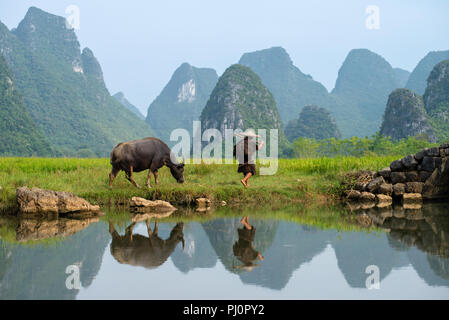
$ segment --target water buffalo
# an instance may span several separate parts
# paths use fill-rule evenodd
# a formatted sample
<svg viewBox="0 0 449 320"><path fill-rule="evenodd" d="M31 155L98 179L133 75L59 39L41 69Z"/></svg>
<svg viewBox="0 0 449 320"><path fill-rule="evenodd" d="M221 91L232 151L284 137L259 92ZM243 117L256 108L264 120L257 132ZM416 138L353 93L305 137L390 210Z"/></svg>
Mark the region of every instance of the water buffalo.
<svg viewBox="0 0 449 320"><path fill-rule="evenodd" d="M177 223L173 228L168 239L164 240L158 236L158 222L155 222L154 230L151 229L150 222L150 218L145 222L147 223L148 237L138 234L133 234L133 229L137 222L133 222L126 230L125 235L121 236L116 230L111 222L109 224L109 231L112 237L110 248L112 256L120 263L136 266L141 266L150 269L156 268L162 265L174 251L177 245L181 242L184 249L183 227L183 223Z"/></svg>
<svg viewBox="0 0 449 320"><path fill-rule="evenodd" d="M172 175L180 184L184 182L183 174L184 168L184 163L178 163L168 147L164 142L156 138L151 137L147 138L119 143L112 151L110 157L110 161L112 168L109 178L109 186L112 187L112 183L120 170L124 171L128 180L139 189L140 187L134 180L132 176L133 172L140 172L148 169L147 187L151 188L150 182L151 174L155 176L155 183L158 184L158 169L165 165L169 168Z"/></svg>

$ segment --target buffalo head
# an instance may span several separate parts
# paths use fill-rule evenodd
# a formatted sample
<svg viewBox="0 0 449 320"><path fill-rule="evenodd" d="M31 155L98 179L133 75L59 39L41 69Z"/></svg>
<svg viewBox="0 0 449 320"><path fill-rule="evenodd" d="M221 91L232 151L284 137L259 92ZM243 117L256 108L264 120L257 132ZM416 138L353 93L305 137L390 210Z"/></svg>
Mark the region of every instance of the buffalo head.
<svg viewBox="0 0 449 320"><path fill-rule="evenodd" d="M184 160L183 163L174 163L170 161L171 162L167 163L166 164L169 168L172 175L176 180L179 183L183 183L184 181L183 175L184 169Z"/></svg>

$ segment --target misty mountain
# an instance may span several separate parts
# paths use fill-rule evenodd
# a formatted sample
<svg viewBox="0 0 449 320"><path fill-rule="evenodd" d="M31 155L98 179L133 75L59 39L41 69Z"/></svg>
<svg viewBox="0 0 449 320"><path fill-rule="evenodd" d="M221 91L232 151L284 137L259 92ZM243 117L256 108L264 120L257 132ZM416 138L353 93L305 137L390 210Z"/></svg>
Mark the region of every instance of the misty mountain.
<svg viewBox="0 0 449 320"><path fill-rule="evenodd" d="M65 18L50 14L32 6L16 29L10 30L0 22L0 52L4 55L13 74L18 88L23 96L24 103L34 121L54 148L62 155L75 156L107 156L111 150L118 142L153 135L151 128L130 111L125 108L110 95L104 83L101 67L90 49L85 48L82 52L74 30L67 27Z"/></svg>
<svg viewBox="0 0 449 320"><path fill-rule="evenodd" d="M174 73L168 83L157 98L149 106L146 120L155 131L160 138L170 145L170 135L173 130L180 128L185 129L192 133L192 124L194 120L199 120L200 115L218 79L217 73L214 69L206 68L196 68L187 63L183 63Z"/></svg>

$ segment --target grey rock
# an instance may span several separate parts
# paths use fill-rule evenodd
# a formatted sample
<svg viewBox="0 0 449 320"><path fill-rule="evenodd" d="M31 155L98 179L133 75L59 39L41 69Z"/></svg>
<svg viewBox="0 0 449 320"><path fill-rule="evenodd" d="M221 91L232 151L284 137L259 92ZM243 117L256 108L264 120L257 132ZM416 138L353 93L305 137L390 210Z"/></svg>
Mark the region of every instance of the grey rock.
<svg viewBox="0 0 449 320"><path fill-rule="evenodd" d="M422 202L422 195L417 193L405 193L403 196L403 204L421 204Z"/></svg>
<svg viewBox="0 0 449 320"><path fill-rule="evenodd" d="M379 186L378 190L377 190L379 194L381 194L391 196L393 193L393 186L394 185L385 183L380 186Z"/></svg>
<svg viewBox="0 0 449 320"><path fill-rule="evenodd" d="M387 181L391 179L391 168L387 167L389 168L385 168L379 171L378 172L379 176L382 176L386 181L387 179Z"/></svg>
<svg viewBox="0 0 449 320"><path fill-rule="evenodd" d="M405 173L407 181L408 182L420 182L420 178L418 172L416 171L410 171Z"/></svg>
<svg viewBox="0 0 449 320"><path fill-rule="evenodd" d="M404 168L403 167L401 160L395 160L397 161L393 161L390 165L390 168L392 172L395 172L400 171Z"/></svg>
<svg viewBox="0 0 449 320"><path fill-rule="evenodd" d="M368 184L367 189L369 192L374 193L375 193L380 186L385 183L385 182L384 178L380 176L374 179Z"/></svg>
<svg viewBox="0 0 449 320"><path fill-rule="evenodd" d="M393 185L393 192L394 196L398 197L402 196L405 192L405 184L401 183L396 183L398 184Z"/></svg>
<svg viewBox="0 0 449 320"><path fill-rule="evenodd" d="M440 166L441 164L442 159L438 157L424 157L422 165L422 170L430 172L433 172L435 169L436 168Z"/></svg>
<svg viewBox="0 0 449 320"><path fill-rule="evenodd" d="M421 194L423 191L423 187L424 183L420 182L410 182L406 183L406 192L409 193L417 193Z"/></svg>
<svg viewBox="0 0 449 320"><path fill-rule="evenodd" d="M440 156L439 149L438 147L432 147L434 148L430 148L426 150L425 155L425 156L430 157L436 157Z"/></svg>
<svg viewBox="0 0 449 320"><path fill-rule="evenodd" d="M449 159L443 159L441 164L433 173L427 180L424 186L423 194L424 198L429 199L445 199L449 198Z"/></svg>
<svg viewBox="0 0 449 320"><path fill-rule="evenodd" d="M376 197L377 206L381 208L391 206L393 201L391 197L392 196L382 194L378 194Z"/></svg>
<svg viewBox="0 0 449 320"><path fill-rule="evenodd" d="M375 202L376 196L372 193L366 192L362 192L360 197L360 201L363 202Z"/></svg>
<svg viewBox="0 0 449 320"><path fill-rule="evenodd" d="M414 170L417 168L418 164L418 162L413 155L408 155L408 156L402 159L401 160L403 166L408 170Z"/></svg>
<svg viewBox="0 0 449 320"><path fill-rule="evenodd" d="M403 183L407 182L407 178L404 172L392 172L391 175L391 180L393 184L402 183Z"/></svg>
<svg viewBox="0 0 449 320"><path fill-rule="evenodd" d="M425 171L420 171L419 174L421 183L422 182L426 182L426 181L432 174L431 172Z"/></svg>
<svg viewBox="0 0 449 320"><path fill-rule="evenodd" d="M350 190L346 192L346 197L348 200L355 201L360 199L361 195L361 193L359 191L355 190Z"/></svg>
<svg viewBox="0 0 449 320"><path fill-rule="evenodd" d="M16 190L16 197L20 212L24 214L63 214L77 212L84 213L93 212L99 212L100 208L96 205L92 205L84 199L78 197L72 193L34 188L30 189L26 187L21 187Z"/></svg>
<svg viewBox="0 0 449 320"><path fill-rule="evenodd" d="M428 149L425 149L419 152L415 155L415 159L419 162L421 162L423 159Z"/></svg>

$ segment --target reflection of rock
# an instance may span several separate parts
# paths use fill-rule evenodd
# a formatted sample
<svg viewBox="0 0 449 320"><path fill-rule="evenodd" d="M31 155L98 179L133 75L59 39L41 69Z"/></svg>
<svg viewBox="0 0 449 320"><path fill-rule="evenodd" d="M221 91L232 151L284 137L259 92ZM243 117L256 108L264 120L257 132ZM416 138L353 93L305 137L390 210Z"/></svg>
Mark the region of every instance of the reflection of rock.
<svg viewBox="0 0 449 320"><path fill-rule="evenodd" d="M211 268L215 266L217 261L217 257L205 232L200 223L192 222L185 226L184 231L185 246L184 250L178 247L175 250L171 257L174 264L180 271L186 273L197 268Z"/></svg>
<svg viewBox="0 0 449 320"><path fill-rule="evenodd" d="M99 211L99 206L94 206L90 204L85 200L71 193L65 192L60 192L35 188L30 189L26 187L21 187L16 190L16 196L19 207L21 213L25 214L48 213L62 213Z"/></svg>
<svg viewBox="0 0 449 320"><path fill-rule="evenodd" d="M60 218L56 217L50 218L34 218L0 217L0 227L4 228L3 232L0 232L0 238L4 238L5 231L9 236L8 240L13 242L17 241L20 242L37 241L45 239L58 238L63 238L68 237L84 229L93 223L97 223L99 221L99 217L89 218Z"/></svg>
<svg viewBox="0 0 449 320"><path fill-rule="evenodd" d="M368 213L376 225L389 231L388 240L391 246L397 250L402 251L407 251L408 258L419 275L422 278L430 285L449 286L449 205L444 203L436 203L422 206L420 209L409 210L402 208L395 208L393 216L384 219L380 219L381 213L377 210L371 210Z"/></svg>
<svg viewBox="0 0 449 320"><path fill-rule="evenodd" d="M24 241L37 240L55 237L66 237L74 234L84 229L92 223L99 221L99 218L85 219L73 219L62 218L53 220L25 219L21 219L16 230L16 239L19 241Z"/></svg>
<svg viewBox="0 0 449 320"><path fill-rule="evenodd" d="M38 243L31 246L22 244L12 243L0 239L0 277L0 300L5 299L74 299L80 290L68 290L65 283L68 276L65 272L68 265L76 265L80 266L80 278L82 287L86 288L90 285L100 269L105 249L110 239L104 222L90 224L87 228L56 242L52 245ZM2 249L6 252L7 260L2 259Z"/></svg>

